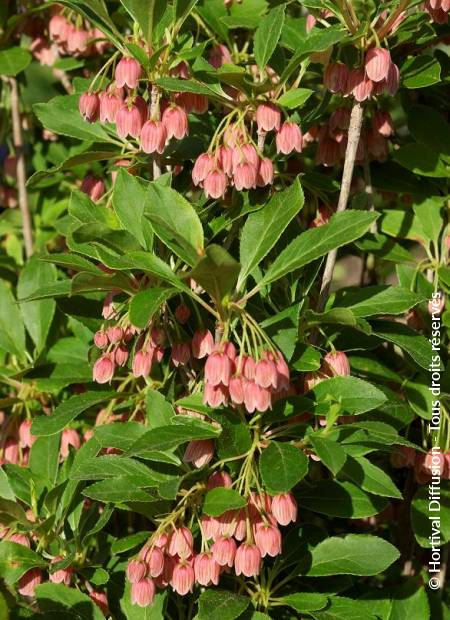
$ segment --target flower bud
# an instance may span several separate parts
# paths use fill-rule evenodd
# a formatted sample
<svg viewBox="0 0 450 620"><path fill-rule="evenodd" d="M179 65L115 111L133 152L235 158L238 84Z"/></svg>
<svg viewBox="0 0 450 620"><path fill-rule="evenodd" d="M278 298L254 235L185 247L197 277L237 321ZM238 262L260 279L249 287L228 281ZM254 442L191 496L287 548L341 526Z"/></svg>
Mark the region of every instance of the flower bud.
<svg viewBox="0 0 450 620"><path fill-rule="evenodd" d="M93 380L98 383L102 384L109 383L114 376L115 366L114 362L109 354L103 354L95 363L93 369Z"/></svg>
<svg viewBox="0 0 450 620"><path fill-rule="evenodd" d="M129 57L123 57L117 64L115 70L115 80L118 87L128 86L131 90L137 88L142 71L142 67L136 59Z"/></svg>
<svg viewBox="0 0 450 620"><path fill-rule="evenodd" d="M132 604L136 604L140 607L146 607L152 604L153 602L156 590L153 580L150 578L145 578L135 583L132 583L131 588L131 600Z"/></svg>
<svg viewBox="0 0 450 620"><path fill-rule="evenodd" d="M127 578L130 583L137 583L145 578L147 574L147 565L143 561L137 560L130 560L127 566L126 573Z"/></svg>
<svg viewBox="0 0 450 620"><path fill-rule="evenodd" d="M188 443L183 459L185 463L191 463L198 469L204 466L210 462L214 455L214 442L208 438L204 440L195 440Z"/></svg>
<svg viewBox="0 0 450 620"><path fill-rule="evenodd" d="M266 132L274 130L278 131L280 129L281 121L281 113L279 108L271 103L263 103L257 106L256 113L256 120L259 131L264 131Z"/></svg>
<svg viewBox="0 0 450 620"><path fill-rule="evenodd" d="M90 122L95 122L99 118L100 102L99 96L95 93L89 92L87 91L82 94L79 100L79 110L84 119Z"/></svg>
<svg viewBox="0 0 450 620"><path fill-rule="evenodd" d="M302 152L302 134L299 126L296 123L285 121L281 127L280 131L276 135L276 141L277 153L288 154L294 151L298 152Z"/></svg>
<svg viewBox="0 0 450 620"><path fill-rule="evenodd" d="M242 574L247 577L253 577L259 574L261 566L261 554L257 546L249 543L243 543L238 548L235 557L234 563L236 575L238 576Z"/></svg>
<svg viewBox="0 0 450 620"><path fill-rule="evenodd" d="M279 524L284 526L289 524L291 522L295 522L297 518L297 503L292 493L287 493L274 496L272 499L271 510L273 516Z"/></svg>
<svg viewBox="0 0 450 620"><path fill-rule="evenodd" d="M188 135L188 119L185 111L179 106L170 106L164 110L162 117L162 122L166 129L167 133L167 137L169 140L173 137L177 139L181 139Z"/></svg>
<svg viewBox="0 0 450 620"><path fill-rule="evenodd" d="M381 82L387 78L392 61L389 51L383 48L371 48L367 53L365 59L365 72L368 79L374 82Z"/></svg>
<svg viewBox="0 0 450 620"><path fill-rule="evenodd" d="M183 561L176 564L173 570L172 577L170 582L172 587L174 591L183 596L192 591L195 579L194 570L190 564L184 561Z"/></svg>
<svg viewBox="0 0 450 620"><path fill-rule="evenodd" d="M93 202L98 202L103 195L105 191L105 186L102 180L93 176L89 175L84 178L80 188L81 191L90 197Z"/></svg>
<svg viewBox="0 0 450 620"><path fill-rule="evenodd" d="M165 126L161 121L147 120L141 129L140 141L142 149L145 153L155 153L162 154L164 151L167 139L167 131Z"/></svg>
<svg viewBox="0 0 450 620"><path fill-rule="evenodd" d="M349 70L345 64L339 62L328 64L324 74L324 85L331 93L345 93L347 88L347 84L349 76Z"/></svg>

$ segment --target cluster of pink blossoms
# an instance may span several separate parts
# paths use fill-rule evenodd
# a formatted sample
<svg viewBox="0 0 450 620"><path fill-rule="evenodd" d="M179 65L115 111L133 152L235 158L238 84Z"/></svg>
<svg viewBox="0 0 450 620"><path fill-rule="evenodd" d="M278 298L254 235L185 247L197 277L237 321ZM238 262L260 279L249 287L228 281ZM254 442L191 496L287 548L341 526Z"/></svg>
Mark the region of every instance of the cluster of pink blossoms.
<svg viewBox="0 0 450 620"><path fill-rule="evenodd" d="M417 483L422 485L428 483L434 475L444 479L450 480L450 451L431 449L426 453L421 452L417 452L413 447L398 445L396 452L391 455L391 464L396 468L413 468L415 477Z"/></svg>
<svg viewBox="0 0 450 620"><path fill-rule="evenodd" d="M60 13L60 8L52 10L53 14L49 21L46 30L44 21L37 22L36 19L33 23L32 32L29 33L32 38L30 50L34 57L43 65L52 66L62 56L85 57L103 54L110 44L105 38L104 34L97 28L92 28L86 20L81 26L76 22L71 22L70 13L66 16Z"/></svg>
<svg viewBox="0 0 450 620"><path fill-rule="evenodd" d="M29 597L34 597L36 587L45 581L45 574L43 570L39 568L30 568L19 578L17 590L22 596ZM64 560L63 556L57 555L50 560L48 579L49 583L62 584L71 587L74 570L71 565L61 568L55 570L51 570L51 566ZM0 539L10 541L31 549L31 541L28 535L21 533L11 533L8 528L0 528ZM108 602L106 594L103 592L94 590L89 582L85 581L85 585L91 599L101 610L106 616L108 612ZM27 513L27 517L31 524L35 521L35 517L30 509Z"/></svg>
<svg viewBox="0 0 450 620"><path fill-rule="evenodd" d="M192 177L194 184L203 188L206 196L216 199L223 197L229 185L234 186L238 191L263 187L273 182L274 172L272 160L264 156L262 152L265 137L268 132L275 131L275 140L277 152L284 154L302 151L302 134L300 128L296 123L289 121L282 122L281 111L276 105L270 102L258 104L255 115L258 133L258 146L255 146L244 125L229 125L224 132L222 144L218 146L212 146L210 150L200 155L195 162L192 173Z"/></svg>
<svg viewBox="0 0 450 620"><path fill-rule="evenodd" d="M366 52L364 67L348 69L347 65L341 62L329 63L324 73L324 84L331 92L345 96L353 96L356 101L363 102L373 96L386 93L394 97L399 87L399 70L396 64L392 62L390 52L385 48L373 47Z"/></svg>
<svg viewBox="0 0 450 620"><path fill-rule="evenodd" d="M423 6L424 10L429 14L431 18L435 23L442 24L447 24L450 11L450 0L427 0Z"/></svg>
<svg viewBox="0 0 450 620"><path fill-rule="evenodd" d="M285 526L297 520L297 505L292 493L277 495L273 497L251 493L246 510L229 510L219 517L202 516L199 523L201 535L201 552L194 551L194 537L191 530L183 524L168 526L162 533L158 530L152 538L141 550L137 558L130 560L127 569L127 578L131 585L131 603L144 607L152 604L157 588L165 588L170 585L174 591L183 596L192 591L195 584L202 586L218 585L221 573L234 571L237 576L254 577L260 573L263 558L267 556L274 557L281 553L282 538L279 526ZM207 490L220 486L230 488L233 482L227 472L217 472L210 477L207 484Z"/></svg>
<svg viewBox="0 0 450 620"><path fill-rule="evenodd" d="M243 405L248 413L268 411L275 400L289 395L291 389L289 368L281 353L277 351L273 352L265 350L261 354L259 359L255 359L251 356L243 353L237 354L236 348L232 342L222 342L214 347L207 357L204 373L205 377L204 402L212 407L225 406L229 404L234 406Z"/></svg>
<svg viewBox="0 0 450 620"><path fill-rule="evenodd" d="M31 432L32 420L23 420L18 427L13 424L9 424L8 418L5 418L2 426L4 426L4 436L5 438L0 451L0 465L7 464L19 465L24 467L28 466L30 449L37 438ZM81 437L75 429L65 428L62 433L59 453L61 461L66 459L69 454L70 446L77 450L81 445Z"/></svg>
<svg viewBox="0 0 450 620"><path fill-rule="evenodd" d="M344 161L347 144L347 137L350 119L350 108L339 107L331 114L328 122L319 127L312 126L304 136L304 143L317 142L316 163L330 168ZM388 111L377 110L373 115L370 126L363 127L358 145L356 156L356 163L362 163L367 159L379 161L385 161L389 153L389 138L394 134L394 124Z"/></svg>
<svg viewBox="0 0 450 620"><path fill-rule="evenodd" d="M130 137L139 140L142 151L151 154L162 154L167 144L172 138L180 140L189 134L188 114L192 112L198 114L204 114L208 108L208 100L205 96L181 92L175 94L172 101L159 101L159 92L155 91L155 101L149 101L137 93L143 74L141 64L133 57L122 57L116 65L114 79L107 89L100 92L87 91L81 95L79 102L79 110L84 119L90 122L115 123L118 136L123 139ZM182 61L173 71L178 77L186 79L189 75L188 65Z"/></svg>

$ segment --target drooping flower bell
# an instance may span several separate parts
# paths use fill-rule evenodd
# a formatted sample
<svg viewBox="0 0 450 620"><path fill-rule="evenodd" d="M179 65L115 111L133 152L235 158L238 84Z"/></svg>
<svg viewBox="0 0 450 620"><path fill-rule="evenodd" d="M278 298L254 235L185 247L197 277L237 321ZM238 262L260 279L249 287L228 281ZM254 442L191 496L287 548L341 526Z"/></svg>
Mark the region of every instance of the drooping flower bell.
<svg viewBox="0 0 450 620"><path fill-rule="evenodd" d="M142 68L140 64L136 59L129 57L123 57L117 64L115 70L115 77L116 85L120 88L126 86L131 89L137 88L142 72Z"/></svg>

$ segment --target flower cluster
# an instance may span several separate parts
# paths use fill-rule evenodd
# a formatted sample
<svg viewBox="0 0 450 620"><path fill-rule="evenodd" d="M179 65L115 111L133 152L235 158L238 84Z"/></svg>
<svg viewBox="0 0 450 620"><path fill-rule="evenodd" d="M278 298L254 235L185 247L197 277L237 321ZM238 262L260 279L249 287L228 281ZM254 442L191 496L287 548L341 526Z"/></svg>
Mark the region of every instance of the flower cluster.
<svg viewBox="0 0 450 620"><path fill-rule="evenodd" d="M201 586L218 585L222 573L234 572L237 576L254 577L259 574L264 556L275 557L281 553L282 538L279 526L285 526L297 520L297 504L291 493L273 496L251 492L246 509L230 510L218 517L202 516L198 522L201 541L201 551L194 550L194 535L191 529L181 522L161 525L146 545L140 550L139 555L128 563L127 578L131 585L131 599L133 604L144 607L152 604L157 588L165 588L170 585L174 592L184 596L192 591L196 583ZM207 490L218 487L232 488L232 480L227 472L219 471L210 477L207 483Z"/></svg>
<svg viewBox="0 0 450 620"><path fill-rule="evenodd" d="M55 555L50 561L48 569L48 580L50 583L61 584L68 586L72 585L74 571L74 567L70 564L60 555ZM35 588L46 580L45 573L42 569L34 567L28 570L20 577L17 588L18 592L23 596L31 598L35 596ZM27 534L16 532L12 532L7 528L0 528L0 539L6 540L31 549L31 540ZM87 580L85 584L88 591L90 598L94 601L106 616L108 611L108 602L106 593L95 590ZM35 522L35 517L32 511L28 510L26 515L30 523ZM58 564L63 564L59 567L53 566Z"/></svg>
<svg viewBox="0 0 450 620"><path fill-rule="evenodd" d="M230 123L214 137L209 150L198 157L193 167L192 176L194 184L203 188L206 196L216 199L223 197L229 184L239 190L263 187L273 182L274 174L273 164L270 158L264 156L262 152L267 132L275 131L275 139L277 153L288 154L302 151L302 134L299 126L295 123L287 120L283 122L280 109L274 104L270 102L265 102L258 105L255 112L255 117L258 137L256 145L244 122L238 123Z"/></svg>
<svg viewBox="0 0 450 620"><path fill-rule="evenodd" d="M372 96L379 95L385 92L391 96L395 95L399 87L399 70L396 64L392 62L390 52L386 49L378 47L368 49L365 58L364 67L349 69L346 64L341 62L329 63L324 73L324 86L333 93L341 94L345 97L352 95L356 101L363 102Z"/></svg>
<svg viewBox="0 0 450 620"><path fill-rule="evenodd" d="M350 109L345 107L338 107L330 116L329 120L319 127L315 126L310 128L304 137L306 143L317 142L316 163L327 167L335 166L344 160L347 144L347 137L350 119ZM389 144L388 139L394 134L394 125L389 112L382 110L376 110L373 115L369 126L362 128L356 155L356 163L363 163L367 160L385 161L389 152Z"/></svg>
<svg viewBox="0 0 450 620"><path fill-rule="evenodd" d="M424 10L429 14L433 22L440 24L447 24L450 11L450 0L427 0L423 6Z"/></svg>
<svg viewBox="0 0 450 620"><path fill-rule="evenodd" d="M414 469L415 478L417 483L421 485L427 484L434 475L450 481L450 451L431 449L427 453L417 451L411 447L401 445L396 447L396 451L391 456L391 463L394 468L409 468Z"/></svg>
<svg viewBox="0 0 450 620"><path fill-rule="evenodd" d="M151 95L148 95L148 83L144 78L142 66L135 58L126 56L121 58L115 66L114 79L104 91L96 92L92 88L81 95L79 102L79 110L84 119L89 122L115 123L117 134L122 139L133 138L139 141L142 151L149 154L162 154L171 139L182 140L189 132L188 113L203 114L208 110L208 99L202 95L180 92L174 94L172 100L160 99L160 93L156 87L151 88ZM171 72L181 78L189 78L189 69L186 63L182 62ZM141 81L146 88L142 96L137 94Z"/></svg>
<svg viewBox="0 0 450 620"><path fill-rule="evenodd" d="M18 426L14 424L14 419L5 418L3 422L3 434L5 438L2 447L0 459L0 465L7 464L19 465L24 467L28 466L30 449L37 438L31 432L32 421L29 419L23 420ZM77 431L66 427L62 432L59 454L61 460L66 459L69 454L70 447L77 449L81 446L81 439Z"/></svg>
<svg viewBox="0 0 450 620"><path fill-rule="evenodd" d="M289 394L291 389L289 368L281 353L277 351L262 350L257 358L242 352L238 355L234 343L226 341L216 345L207 358L204 373L205 377L204 402L212 407L225 406L229 404L236 406L242 405L248 413L263 412L271 408L274 401Z"/></svg>

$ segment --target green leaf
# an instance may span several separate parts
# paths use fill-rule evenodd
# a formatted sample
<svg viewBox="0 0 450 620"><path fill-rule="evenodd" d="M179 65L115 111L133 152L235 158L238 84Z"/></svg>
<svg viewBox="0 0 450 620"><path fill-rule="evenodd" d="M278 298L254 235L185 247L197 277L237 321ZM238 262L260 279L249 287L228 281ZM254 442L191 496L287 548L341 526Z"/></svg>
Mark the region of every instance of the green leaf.
<svg viewBox="0 0 450 620"><path fill-rule="evenodd" d="M284 493L289 491L307 474L308 468L308 459L301 449L295 447L290 444L271 441L268 448L264 449L260 457L260 470L262 479L265 486L271 494Z"/></svg>
<svg viewBox="0 0 450 620"><path fill-rule="evenodd" d="M443 225L443 219L441 213L444 202L441 197L437 196L438 197L430 197L418 204L413 205L414 212L419 221L426 239L431 242L438 243L439 238Z"/></svg>
<svg viewBox="0 0 450 620"><path fill-rule="evenodd" d="M35 567L45 567L46 563L39 554L25 546L11 541L4 540L0 542L0 576L9 586L14 583L28 570Z"/></svg>
<svg viewBox="0 0 450 620"><path fill-rule="evenodd" d="M146 416L149 428L152 429L170 425L175 416L175 412L171 404L165 399L164 395L156 390L149 388L146 397Z"/></svg>
<svg viewBox="0 0 450 620"><path fill-rule="evenodd" d="M429 620L435 616L430 614L430 603L427 592L423 584L423 579L418 575L409 579L400 585L392 589L390 593L391 603L388 620L403 620L406 618L413 620ZM445 610L443 618L447 612Z"/></svg>
<svg viewBox="0 0 450 620"><path fill-rule="evenodd" d="M145 41L150 45L153 43L153 37L154 25L158 23L162 16L167 5L164 0L120 0L122 4L129 13L133 20L138 23L143 33Z"/></svg>
<svg viewBox="0 0 450 620"><path fill-rule="evenodd" d="M156 234L169 248L190 266L194 266L198 261L199 257L204 254L204 244L203 229L199 218L191 204L182 196L171 188L162 186L156 183L151 183L148 188L149 198L144 215L149 219Z"/></svg>
<svg viewBox="0 0 450 620"><path fill-rule="evenodd" d="M290 361L295 349L298 337L301 303L300 302L288 307L275 315L271 316L260 323L265 332L276 345L279 350L283 353L287 361Z"/></svg>
<svg viewBox="0 0 450 620"><path fill-rule="evenodd" d="M152 231L149 222L143 217L149 195L146 186L134 176L123 169L119 169L114 186L112 198L113 207L124 229L131 233L139 242L144 249L151 250L152 238Z"/></svg>
<svg viewBox="0 0 450 620"><path fill-rule="evenodd" d="M306 613L311 611L320 610L327 606L328 600L327 596L319 593L301 592L291 594L283 597L282 602L291 607L300 613Z"/></svg>
<svg viewBox="0 0 450 620"><path fill-rule="evenodd" d="M205 255L196 265L189 275L201 286L205 289L216 302L220 304L224 297L232 291L236 284L241 267L239 263L222 247L211 243L205 250Z"/></svg>
<svg viewBox="0 0 450 620"><path fill-rule="evenodd" d="M59 434L37 437L32 446L30 451L29 464L30 469L35 479L40 482L50 484L50 489L54 486L57 476L59 460L60 438Z"/></svg>
<svg viewBox="0 0 450 620"><path fill-rule="evenodd" d="M254 51L255 59L260 69L264 70L274 52L280 38L281 32L283 27L285 15L285 6L281 5L270 10L260 21L254 36Z"/></svg>
<svg viewBox="0 0 450 620"><path fill-rule="evenodd" d="M423 295L413 292L406 288L391 286L371 286L362 288L352 288L339 291L336 295L336 299L333 305L348 307L356 317L366 317L375 315L388 314L396 315L401 314L412 308L425 299Z"/></svg>
<svg viewBox="0 0 450 620"><path fill-rule="evenodd" d="M13 501L15 500L15 495L13 491L9 482L8 477L6 473L2 467L0 467L0 498L2 498Z"/></svg>
<svg viewBox="0 0 450 620"><path fill-rule="evenodd" d="M150 469L145 465L136 460L120 455L112 455L108 454L90 458L84 460L75 467L74 465L70 472L69 478L75 480L100 480L119 477L120 476L132 476L141 477L143 481L149 482L149 486L152 486L155 480Z"/></svg>
<svg viewBox="0 0 450 620"><path fill-rule="evenodd" d="M444 162L440 157L438 153L424 144L418 144L412 143L402 146L394 152L393 156L394 160L407 169L421 176L441 178L442 177L448 177L450 173Z"/></svg>
<svg viewBox="0 0 450 620"><path fill-rule="evenodd" d="M246 501L238 492L233 489L218 487L220 488L215 488L207 492L204 502L203 511L210 516L217 517L229 510L236 510L242 508L246 505Z"/></svg>
<svg viewBox="0 0 450 620"><path fill-rule="evenodd" d="M39 605L39 609L47 616L47 614L54 614L54 617L67 618L71 618L79 620L104 620L104 616L100 609L92 600L88 595L83 593L76 588L72 588L65 585L47 582L37 586L35 590L35 595Z"/></svg>
<svg viewBox="0 0 450 620"><path fill-rule="evenodd" d="M90 408L117 396L116 392L93 391L77 395L62 403L56 407L52 415L48 416L41 416L34 419L31 431L35 435L52 435L59 432L81 413Z"/></svg>
<svg viewBox="0 0 450 620"><path fill-rule="evenodd" d="M147 531L142 531L124 537L116 540L111 544L111 552L114 554L118 554L123 553L136 548L142 546L150 536L151 532Z"/></svg>
<svg viewBox="0 0 450 620"><path fill-rule="evenodd" d="M173 288L148 288L137 293L131 300L129 308L129 318L131 323L136 327L141 328L145 328L166 301L179 292Z"/></svg>
<svg viewBox="0 0 450 620"><path fill-rule="evenodd" d="M316 453L320 458L324 465L335 475L341 470L347 458L347 454L340 444L336 442L316 434L310 434L309 439Z"/></svg>
<svg viewBox="0 0 450 620"><path fill-rule="evenodd" d="M21 302L20 307L25 325L36 347L38 353L44 348L53 318L55 310L55 302L50 298L45 300L30 302ZM30 259L20 273L18 282L17 293L19 299L25 298L40 290L43 285L50 285L56 282L56 268L52 265L41 261L37 259Z"/></svg>
<svg viewBox="0 0 450 620"><path fill-rule="evenodd" d="M67 95L55 97L46 103L34 104L33 109L38 119L42 124L46 128L57 134L63 135L82 140L98 142L111 142L112 140L99 122L91 123L84 121L79 112L78 105L79 95Z"/></svg>
<svg viewBox="0 0 450 620"><path fill-rule="evenodd" d="M114 422L116 423L107 424L95 427L94 432L94 436L96 440L102 448L112 447L121 450L126 451L146 432L146 428L142 424L135 422Z"/></svg>
<svg viewBox="0 0 450 620"><path fill-rule="evenodd" d="M0 75L5 76L13 77L24 70L28 66L32 59L31 54L26 50L20 47L14 47L0 51Z"/></svg>
<svg viewBox="0 0 450 620"><path fill-rule="evenodd" d="M402 499L402 495L391 479L383 470L372 463L366 457L353 457L348 455L346 462L341 472L352 480L356 484L366 491L378 495L385 497L390 497Z"/></svg>
<svg viewBox="0 0 450 620"><path fill-rule="evenodd" d="M238 283L239 290L247 277L275 245L288 225L303 207L304 203L304 195L298 177L292 185L282 192L275 193L266 205L261 209L249 215L242 230L240 245L240 260L242 267Z"/></svg>
<svg viewBox="0 0 450 620"><path fill-rule="evenodd" d="M250 598L236 594L227 590L223 590L214 588L216 589L206 589L200 596L198 600L198 611L197 620L216 620L220 617L220 620L235 620L246 610L250 603Z"/></svg>
<svg viewBox="0 0 450 620"><path fill-rule="evenodd" d="M322 480L312 485L308 486L304 485L296 492L296 496L299 500L301 506L312 511L331 516L354 519L367 517L375 515L381 512L387 507L388 503L384 498L377 496L372 496L368 494L355 485L349 482L340 482L333 480Z"/></svg>
<svg viewBox="0 0 450 620"><path fill-rule="evenodd" d="M318 350L311 346L300 343L296 345L291 362L292 367L299 372L305 372L318 370L321 365L321 355Z"/></svg>
<svg viewBox="0 0 450 620"><path fill-rule="evenodd" d="M438 530L440 535L440 545L443 545L450 541L450 489L446 486L442 485L439 498L429 496L429 488L427 484L419 488L413 498L411 505L411 522L415 538L420 546L428 549L433 546L433 535L436 536L436 530Z"/></svg>
<svg viewBox="0 0 450 620"><path fill-rule="evenodd" d="M214 438L220 434L220 430L208 423L197 420L190 419L188 423L184 424L179 423L169 426L160 427L147 432L134 443L128 451L128 454L145 458L147 454L156 451L163 451L170 450L184 443L194 440Z"/></svg>
<svg viewBox="0 0 450 620"><path fill-rule="evenodd" d="M442 154L446 159L450 157L450 124L434 107L422 105L413 105L408 112L408 127L411 133L418 142L428 147L438 153Z"/></svg>
<svg viewBox="0 0 450 620"><path fill-rule="evenodd" d="M10 353L14 354L23 360L25 349L25 331L21 315L18 307L10 290L7 286L4 280L0 280L0 348Z"/></svg>
<svg viewBox="0 0 450 620"><path fill-rule="evenodd" d="M83 490L83 495L97 501L108 503L142 502L149 502L155 499L141 488L143 486L157 486L155 485L143 485L142 480L138 477L133 475L117 476L112 479L107 479L96 482Z"/></svg>
<svg viewBox="0 0 450 620"><path fill-rule="evenodd" d="M334 402L339 402L343 412L358 415L377 408L383 404L387 399L386 395L380 390L373 385L361 379L351 376L337 376L322 381L311 390L315 400L320 403L325 401Z"/></svg>
<svg viewBox="0 0 450 620"><path fill-rule="evenodd" d="M388 542L381 538L369 535L361 535L349 534L344 537L330 537L318 544L311 552L312 558L311 566L306 573L310 576L324 576L340 574L347 574L361 576L377 575L387 569L400 555L397 549Z"/></svg>
<svg viewBox="0 0 450 620"><path fill-rule="evenodd" d="M416 363L421 367L427 370L429 365L432 354L432 349L431 344L427 338L404 325L396 322L382 320L370 321L373 329L372 334L383 340L392 342L407 352Z"/></svg>
<svg viewBox="0 0 450 620"><path fill-rule="evenodd" d="M438 59L430 55L423 54L417 56L409 57L403 64L400 71L403 86L409 89L415 89L427 87L440 82L441 67Z"/></svg>
<svg viewBox="0 0 450 620"><path fill-rule="evenodd" d="M99 249L99 255L104 263L109 267L116 270L136 270L143 271L171 284L176 288L190 295L190 288L185 285L165 262L155 255L141 251L133 251L119 257L110 254L106 255L104 251Z"/></svg>
<svg viewBox="0 0 450 620"><path fill-rule="evenodd" d="M277 104L285 108L290 109L294 109L303 106L313 93L314 91L310 89L304 88L294 88L285 92L282 96L277 99Z"/></svg>
<svg viewBox="0 0 450 620"><path fill-rule="evenodd" d="M332 250L352 242L362 236L369 228L371 223L378 218L378 213L347 210L333 215L328 223L318 228L308 230L292 241L278 256L257 286L258 289L298 269L323 256Z"/></svg>
<svg viewBox="0 0 450 620"><path fill-rule="evenodd" d="M382 616L378 614L378 609L374 610L374 600L368 601L360 599L354 599L338 596L330 596L329 603L325 609L319 611L315 611L311 614L315 620L350 620L379 620Z"/></svg>

